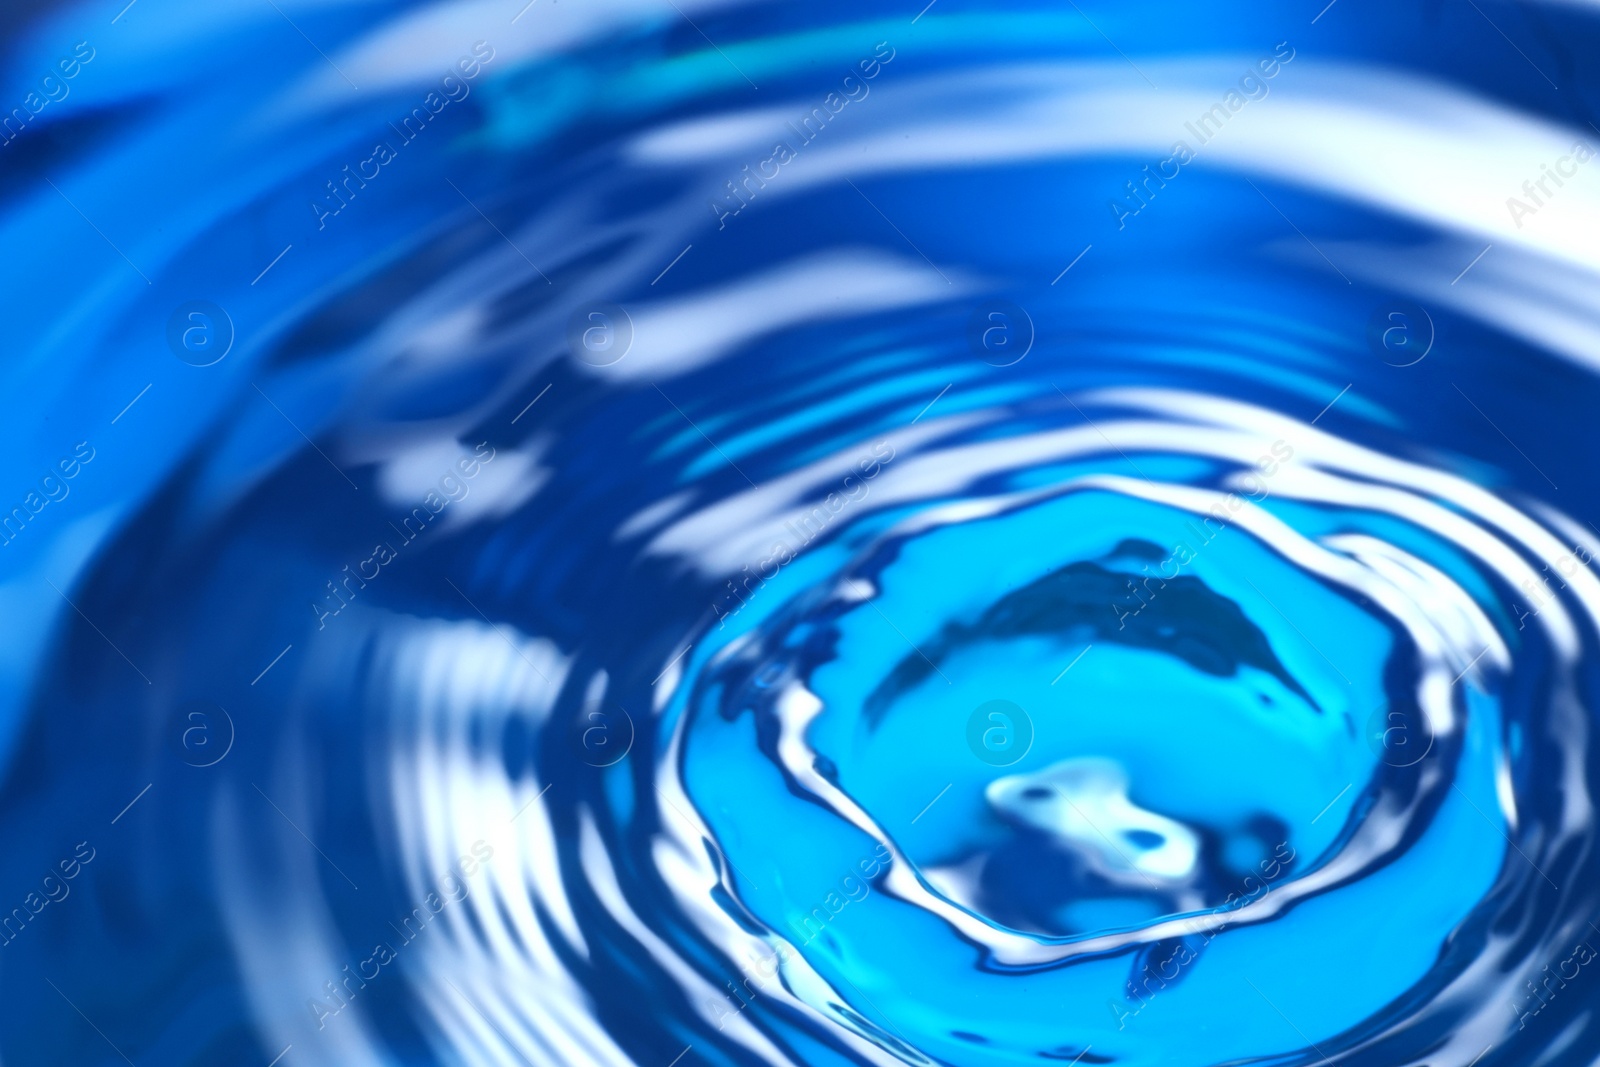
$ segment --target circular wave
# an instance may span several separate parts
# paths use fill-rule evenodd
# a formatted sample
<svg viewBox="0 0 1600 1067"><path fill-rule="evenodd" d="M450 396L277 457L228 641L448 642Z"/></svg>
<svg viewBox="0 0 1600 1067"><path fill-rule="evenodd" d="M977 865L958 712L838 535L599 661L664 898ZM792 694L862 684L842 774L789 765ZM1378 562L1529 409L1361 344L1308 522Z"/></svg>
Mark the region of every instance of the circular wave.
<svg viewBox="0 0 1600 1067"><path fill-rule="evenodd" d="M38 440L71 437L7 545L10 602L30 618L4 662L14 691L5 815L20 917L1 934L17 1013L0 1046L14 1060L219 1062L610 1064L1584 1064L1600 1044L1592 997L1597 597L1584 420L1596 401L1594 194L1577 180L1521 220L1500 204L1543 159L1581 166L1581 99L1535 95L1493 31L1335 10L1254 12L1227 31L1163 7L1162 25L1030 7L861 15L694 2L679 9L414 5L365 22L364 7L266 12L329 43L321 59L282 29L206 97L162 58L261 31L251 15L221 14L180 42L124 10L44 129L24 130L3 225L20 248L66 218L121 217L124 192L171 176L176 143L215 129L195 187L20 332ZM1374 45L1379 30L1467 42L1426 70ZM1526 16L1585 40L1593 17L1576 6ZM46 20L16 62L49 53L71 12ZM1119 40L1146 26L1145 49L1108 61L1095 26ZM86 245L41 250L35 271L81 262Z"/></svg>

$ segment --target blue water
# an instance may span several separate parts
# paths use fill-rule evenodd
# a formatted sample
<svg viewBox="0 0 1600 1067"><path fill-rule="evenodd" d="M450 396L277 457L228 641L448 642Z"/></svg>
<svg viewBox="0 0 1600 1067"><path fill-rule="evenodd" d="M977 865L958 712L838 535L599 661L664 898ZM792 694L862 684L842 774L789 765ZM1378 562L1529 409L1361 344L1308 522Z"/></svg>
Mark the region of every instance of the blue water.
<svg viewBox="0 0 1600 1067"><path fill-rule="evenodd" d="M1591 4L1045 4L886 6L477 0L437 3L116 1L7 10L0 220L5 318L0 537L0 1061L11 1064L551 1065L1124 1064L1588 1065L1600 1052L1600 871L1594 854L1600 529L1591 417L1600 403L1598 13Z"/></svg>

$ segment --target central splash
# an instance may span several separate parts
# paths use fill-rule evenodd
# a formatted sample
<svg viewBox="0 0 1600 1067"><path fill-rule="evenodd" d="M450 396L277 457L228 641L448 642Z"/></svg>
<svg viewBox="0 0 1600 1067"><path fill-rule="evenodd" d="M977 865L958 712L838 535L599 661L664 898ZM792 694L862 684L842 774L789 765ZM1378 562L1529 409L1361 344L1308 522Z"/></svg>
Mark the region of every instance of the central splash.
<svg viewBox="0 0 1600 1067"><path fill-rule="evenodd" d="M1480 603L1462 560L1504 559L1501 550L1469 540L1450 545L1419 522L1441 477L1241 405L1148 392L1085 399L1129 413L1123 418L1016 439L997 451L961 417L917 428L931 443L880 472L869 506L856 506L698 642L672 680L658 789L693 804L712 843L705 875L720 882L718 913L698 909L700 930L731 955L782 959L783 998L905 1058L977 1063L971 1052L1072 1057L1088 1047L1116 1062L1161 1062L1128 1027L1148 1009L1166 1022L1217 1017L1255 975L1369 920L1375 898L1394 916L1386 968L1344 966L1341 998L1295 997L1294 1016L1330 1033L1354 1026L1428 976L1433 946L1448 939L1490 888L1503 860L1482 819L1498 807L1503 707L1476 679L1511 669L1502 604ZM1191 1033L1192 1063L1245 1057L1265 1036L1243 1025ZM863 880L854 894L796 945L794 916L816 915L844 873ZM1351 485L1379 478L1391 487L1359 508L1329 509ZM1389 734L1409 728L1431 758L1416 761ZM741 515L747 531L778 521L760 518L755 493ZM1429 895L1387 895L1410 878L1429 882ZM1100 466L1108 441L1128 476ZM885 857L873 873L852 864L866 853ZM1447 882L1432 873L1440 855L1453 856ZM1422 588L1452 613L1422 610ZM1203 421L1165 423L1182 406ZM816 460L818 476L848 455ZM1500 504L1483 521L1507 521Z"/></svg>
<svg viewBox="0 0 1600 1067"><path fill-rule="evenodd" d="M7 145L12 327L8 564L0 742L12 751L6 869L30 932L9 940L6 1062L110 1062L88 1018L134 1062L371 1066L524 1062L539 1067L1020 1067L1025 1064L1583 1067L1599 1048L1587 944L1600 920L1593 725L1600 702L1600 518L1586 428L1598 406L1596 190L1587 185L1588 9L1519 4L1504 32L1466 5L1211 8L917 3L894 12L719 0L255 5L117 4L111 11L47 4L18 61L72 82ZM30 889L85 837L97 857L47 909ZM1544 159L1564 174L1529 212L1503 208ZM1530 65L1570 46L1547 87Z"/></svg>

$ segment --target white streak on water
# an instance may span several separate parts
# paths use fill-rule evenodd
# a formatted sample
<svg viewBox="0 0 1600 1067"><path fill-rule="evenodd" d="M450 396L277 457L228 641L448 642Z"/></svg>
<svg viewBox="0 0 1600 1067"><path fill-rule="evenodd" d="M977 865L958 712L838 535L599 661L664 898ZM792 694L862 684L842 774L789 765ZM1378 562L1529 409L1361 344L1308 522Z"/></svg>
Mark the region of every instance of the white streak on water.
<svg viewBox="0 0 1600 1067"><path fill-rule="evenodd" d="M1109 66L1087 63L1014 66L899 82L887 70L858 114L828 129L829 141L805 148L760 195L776 199L849 177L994 166L1022 161L1083 156L1131 156L1127 178L1143 180L1141 165L1167 159L1178 141L1188 143L1196 158L1182 169L1220 167L1281 181L1484 241L1541 253L1568 265L1600 271L1600 182L1580 179L1600 158L1591 159L1533 217L1516 226L1505 202L1579 141L1600 149L1594 130L1552 122L1439 82L1385 68L1323 62L1300 55L1266 83L1270 95L1250 102L1203 143L1185 127L1220 101L1258 56L1242 54L1179 62L1149 62L1143 67L1163 89L1131 86ZM634 142L631 155L641 163L726 169L730 161L766 158L783 125L740 141L737 132L758 127L757 114L735 111L713 126L703 119L653 132ZM791 114L804 115L814 105L797 98ZM1106 188L1105 200L1125 194L1117 183ZM1145 211L1164 210L1159 191Z"/></svg>
<svg viewBox="0 0 1600 1067"><path fill-rule="evenodd" d="M930 304L973 292L976 283L956 276L949 285L924 263L864 248L832 250L796 259L709 291L634 306L628 310L634 325L634 343L625 358L609 367L595 367L573 358L572 366L608 378L651 380L681 374L718 360L756 338L799 325Z"/></svg>

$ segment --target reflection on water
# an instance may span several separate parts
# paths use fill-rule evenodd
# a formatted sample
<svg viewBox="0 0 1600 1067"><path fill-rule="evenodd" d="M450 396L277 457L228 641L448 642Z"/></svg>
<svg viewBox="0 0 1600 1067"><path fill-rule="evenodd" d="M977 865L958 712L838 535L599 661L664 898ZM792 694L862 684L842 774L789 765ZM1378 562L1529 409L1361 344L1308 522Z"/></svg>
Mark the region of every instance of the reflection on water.
<svg viewBox="0 0 1600 1067"><path fill-rule="evenodd" d="M13 40L3 185L11 350L3 522L5 823L2 1052L14 1063L673 1064L1584 1064L1595 1057L1593 720L1599 536L1587 434L1599 355L1600 192L1588 182L1595 13L1581 5L1439 10L961 7L868 11L714 1L195 6L53 6Z"/></svg>

